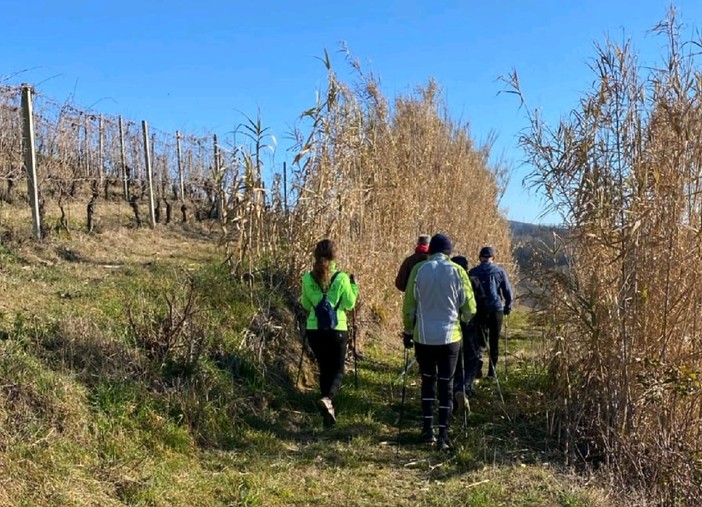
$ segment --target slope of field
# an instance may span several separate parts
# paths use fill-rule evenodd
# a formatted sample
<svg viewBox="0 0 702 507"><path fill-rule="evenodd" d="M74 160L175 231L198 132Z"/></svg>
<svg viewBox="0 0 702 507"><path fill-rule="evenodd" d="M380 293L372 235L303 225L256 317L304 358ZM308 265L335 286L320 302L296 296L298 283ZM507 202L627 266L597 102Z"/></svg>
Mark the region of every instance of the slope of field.
<svg viewBox="0 0 702 507"><path fill-rule="evenodd" d="M353 362L338 399L339 425L325 430L315 409L316 393L312 364L306 359L300 388L295 387L300 342L288 298L262 277L246 283L231 278L215 245L217 237L204 226L161 226L154 230L122 228L91 235L79 230L36 243L8 227L13 214L3 209L4 237L0 250L0 500L0 505L288 506L293 505L376 506L459 505L482 506L600 506L625 504L608 492L613 488L564 468L548 431L549 401L544 399L539 357L546 350L521 313L507 319L507 361L499 368L500 382L482 382L471 404L471 413L454 419L454 452L441 454L418 443L419 396L417 367L409 369L403 410L403 353L394 335L374 330L358 369L358 387L354 387Z"/></svg>

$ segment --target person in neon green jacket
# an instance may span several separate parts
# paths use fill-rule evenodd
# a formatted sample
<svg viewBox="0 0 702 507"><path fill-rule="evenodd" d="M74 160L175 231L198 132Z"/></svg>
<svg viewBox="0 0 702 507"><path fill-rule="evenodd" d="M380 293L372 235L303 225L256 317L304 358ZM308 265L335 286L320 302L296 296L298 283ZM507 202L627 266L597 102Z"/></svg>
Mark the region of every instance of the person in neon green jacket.
<svg viewBox="0 0 702 507"><path fill-rule="evenodd" d="M346 311L351 310L355 307L358 294L358 287L353 276L336 269L336 245L332 240L324 239L317 243L314 252L314 268L302 277L302 287L301 302L308 315L306 326L306 336L319 366L320 400L320 409L326 426L333 425L337 420L332 400L338 391L344 374L345 360L348 338L348 329ZM325 295L336 317L333 327L325 329L321 325L317 314L322 300Z"/></svg>
<svg viewBox="0 0 702 507"><path fill-rule="evenodd" d="M452 391L453 378L462 339L461 322L468 323L476 311L476 303L470 281L465 270L449 259L453 247L450 240L445 234L434 234L429 245L429 258L416 265L411 271L403 303L403 340L406 348L414 347L421 374L421 386L423 421L421 440L428 443L436 441L437 449L444 450L451 448L448 431L453 408ZM435 384L438 388L439 412L439 433L437 441L433 429L433 408L436 395Z"/></svg>

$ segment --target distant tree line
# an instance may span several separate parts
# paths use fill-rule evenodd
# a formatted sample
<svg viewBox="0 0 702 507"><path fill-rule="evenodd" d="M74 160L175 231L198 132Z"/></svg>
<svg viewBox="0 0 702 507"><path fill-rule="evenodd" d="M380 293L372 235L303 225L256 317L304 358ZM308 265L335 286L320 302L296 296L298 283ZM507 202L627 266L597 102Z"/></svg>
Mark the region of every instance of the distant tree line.
<svg viewBox="0 0 702 507"><path fill-rule="evenodd" d="M526 276L528 272L533 271L538 268L551 269L566 265L568 261L566 254L560 247L560 238L564 238L568 232L566 228L561 226L549 226L522 222L510 221L509 223L512 239L514 259L517 263L522 276Z"/></svg>

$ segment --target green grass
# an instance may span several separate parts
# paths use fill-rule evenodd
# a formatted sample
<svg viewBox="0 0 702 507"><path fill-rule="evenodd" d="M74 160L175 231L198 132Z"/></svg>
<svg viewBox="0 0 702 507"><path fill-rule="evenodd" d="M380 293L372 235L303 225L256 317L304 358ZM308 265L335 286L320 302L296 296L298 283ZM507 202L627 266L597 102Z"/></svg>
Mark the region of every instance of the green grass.
<svg viewBox="0 0 702 507"><path fill-rule="evenodd" d="M544 373L540 366L541 346L524 315L514 314L508 322L509 342L506 374L500 365L501 382L480 382L467 419L455 418L452 428L456 452L444 455L417 443L420 425L419 380L416 365L408 377L401 432L397 430L402 404L402 353L395 339L379 334L371 339L358 366L359 388L355 388L352 363L337 399L338 425L325 430L315 404L318 397L312 361L305 360L302 391L294 387L300 342L286 297L259 281L252 289L232 279L210 244L187 241L175 234L153 240L164 253L159 259L144 260L140 243L129 246L133 254L112 261L113 250L100 250L100 239L82 238L76 231L71 256L55 254L66 245L1 246L0 282L8 295L0 309L0 505L271 506L337 505L342 506L606 506L605 492L588 486L561 465L556 446L544 429ZM170 300L178 310L190 279L197 295L197 311L188 321L184 344L204 335L204 354L187 369L182 368L187 355L178 347L163 355L148 355L139 332L159 337ZM139 326L129 323L129 309Z"/></svg>
<svg viewBox="0 0 702 507"><path fill-rule="evenodd" d="M478 392L467 428L456 422L454 432L457 451L453 455L440 454L416 442L419 432L419 395L415 371L407 393L401 445L397 445L397 422L402 386L392 384L401 366L397 358L387 361L372 356L359 364L360 387L355 389L349 376L338 398L339 422L334 429L324 430L313 406L316 395L314 391L302 393L287 407L283 407L267 429L250 426L242 429L246 444L225 454L227 461L236 462L249 478L246 489L253 505L447 505L598 505L596 497L572 484L556 467L543 468L546 456L550 459L555 456L544 442L532 442L527 435L531 414L521 414L511 407L507 409L512 421L522 419L520 432L502 414L494 387L483 385ZM521 370L514 365L513 377L502 386L508 398L518 396L512 389L523 381Z"/></svg>

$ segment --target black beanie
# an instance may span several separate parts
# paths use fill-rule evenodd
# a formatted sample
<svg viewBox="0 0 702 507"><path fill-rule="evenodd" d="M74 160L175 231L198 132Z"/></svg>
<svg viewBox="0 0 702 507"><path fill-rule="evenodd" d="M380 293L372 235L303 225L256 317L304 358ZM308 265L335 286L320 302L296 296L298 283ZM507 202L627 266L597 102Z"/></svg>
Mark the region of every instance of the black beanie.
<svg viewBox="0 0 702 507"><path fill-rule="evenodd" d="M490 258L495 256L494 250L492 246L485 246L480 250L479 257L487 258Z"/></svg>
<svg viewBox="0 0 702 507"><path fill-rule="evenodd" d="M429 246L429 254L443 253L449 255L450 255L452 250L452 245L451 241L447 235L439 233L434 235L431 239Z"/></svg>
<svg viewBox="0 0 702 507"><path fill-rule="evenodd" d="M464 256L455 256L451 258L451 261L457 264L463 268L464 270L468 271L468 261L466 257Z"/></svg>

